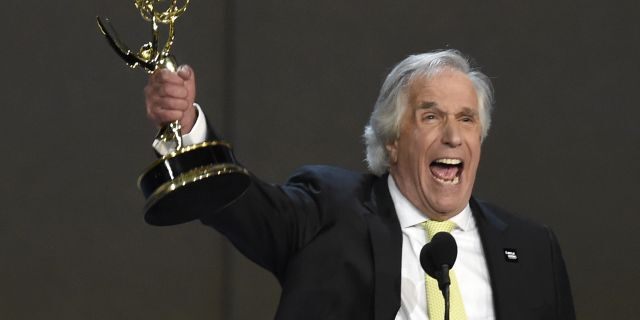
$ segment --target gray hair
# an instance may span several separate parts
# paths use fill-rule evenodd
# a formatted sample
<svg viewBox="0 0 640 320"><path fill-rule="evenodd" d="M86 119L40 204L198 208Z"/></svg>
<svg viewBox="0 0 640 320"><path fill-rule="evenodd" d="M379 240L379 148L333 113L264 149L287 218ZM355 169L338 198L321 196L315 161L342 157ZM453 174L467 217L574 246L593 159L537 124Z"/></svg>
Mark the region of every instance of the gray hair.
<svg viewBox="0 0 640 320"><path fill-rule="evenodd" d="M385 173L389 166L389 157L386 145L392 142L398 137L402 118L407 107L408 101L407 90L413 79L420 77L425 77L429 78L441 71L447 69L460 71L467 75L473 84L478 98L478 104L480 112L479 117L482 129L482 139L486 138L491 122L491 111L493 107L493 91L491 83L488 77L479 71L471 68L468 60L458 50L444 50L415 55L411 55L396 65L386 78L382 86L368 125L365 128L363 137L366 145L366 161L371 172L378 175Z"/></svg>

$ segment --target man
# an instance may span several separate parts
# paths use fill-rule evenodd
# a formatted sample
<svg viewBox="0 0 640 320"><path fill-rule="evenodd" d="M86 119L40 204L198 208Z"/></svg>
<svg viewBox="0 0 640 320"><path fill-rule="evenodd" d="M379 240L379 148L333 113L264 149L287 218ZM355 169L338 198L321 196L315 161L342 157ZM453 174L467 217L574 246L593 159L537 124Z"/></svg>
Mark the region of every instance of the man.
<svg viewBox="0 0 640 320"><path fill-rule="evenodd" d="M219 212L203 214L200 221L217 229L232 241L237 248L253 261L274 273L283 288L276 319L442 319L440 296L432 293L419 262L419 251L432 235L428 225L448 225L459 247L458 258L452 270L452 319L575 319L574 310L567 274L557 241L548 228L517 217L471 196L481 152L481 144L489 129L492 99L491 86L487 77L469 67L467 60L454 49L411 56L395 66L384 83L365 133L368 164L372 174L361 174L333 167L311 166L300 169L284 186L266 184L252 175L252 185L240 199ZM145 90L149 118L158 126L179 118L188 143L198 143L207 136L205 116L194 103L195 85L193 70L183 66L177 73L162 70L152 75Z"/></svg>

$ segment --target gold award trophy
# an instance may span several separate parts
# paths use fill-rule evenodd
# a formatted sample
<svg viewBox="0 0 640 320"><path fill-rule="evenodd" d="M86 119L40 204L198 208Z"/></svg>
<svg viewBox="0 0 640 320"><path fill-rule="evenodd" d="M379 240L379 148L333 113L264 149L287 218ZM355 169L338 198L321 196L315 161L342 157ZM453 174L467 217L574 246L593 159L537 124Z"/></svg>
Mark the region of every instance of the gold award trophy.
<svg viewBox="0 0 640 320"><path fill-rule="evenodd" d="M175 121L164 126L155 138L171 146L173 151L154 161L138 180L138 186L146 198L145 211L145 220L152 225L173 225L197 219L200 215L219 210L233 201L243 193L250 183L249 174L236 160L230 145L210 134L211 141L183 147L179 121ZM176 72L177 64L175 59L170 53L175 34L175 20L186 11L189 0L184 0L182 5L178 5L178 0L134 0L136 6L145 20L151 22L152 32L152 40L142 46L138 53L134 53L125 46L107 19L97 18L98 27L116 53L132 68L140 67L149 73L153 73L156 69L165 68ZM160 32L160 25L167 25L168 36L164 46L160 50L158 43ZM162 2L167 2L165 11L157 11Z"/></svg>

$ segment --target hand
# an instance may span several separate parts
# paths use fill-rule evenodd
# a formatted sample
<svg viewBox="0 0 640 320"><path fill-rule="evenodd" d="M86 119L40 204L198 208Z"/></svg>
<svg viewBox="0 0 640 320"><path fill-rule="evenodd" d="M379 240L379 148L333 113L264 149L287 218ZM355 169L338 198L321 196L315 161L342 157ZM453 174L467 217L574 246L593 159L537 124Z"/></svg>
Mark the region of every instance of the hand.
<svg viewBox="0 0 640 320"><path fill-rule="evenodd" d="M183 65L178 68L177 73L166 69L158 69L150 76L147 84L144 90L147 115L154 125L161 127L176 120L180 121L182 134L188 134L194 126L197 115L194 105L196 91L194 71L188 65Z"/></svg>

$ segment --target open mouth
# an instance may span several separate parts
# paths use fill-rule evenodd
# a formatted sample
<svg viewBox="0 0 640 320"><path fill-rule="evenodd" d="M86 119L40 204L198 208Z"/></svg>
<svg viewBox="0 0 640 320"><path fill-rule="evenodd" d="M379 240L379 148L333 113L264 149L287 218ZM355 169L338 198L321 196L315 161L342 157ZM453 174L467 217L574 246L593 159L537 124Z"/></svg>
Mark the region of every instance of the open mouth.
<svg viewBox="0 0 640 320"><path fill-rule="evenodd" d="M459 159L451 158L441 158L433 161L430 165L430 169L431 173L435 180L443 184L450 184L454 185L459 183L461 174L463 170L463 161Z"/></svg>

